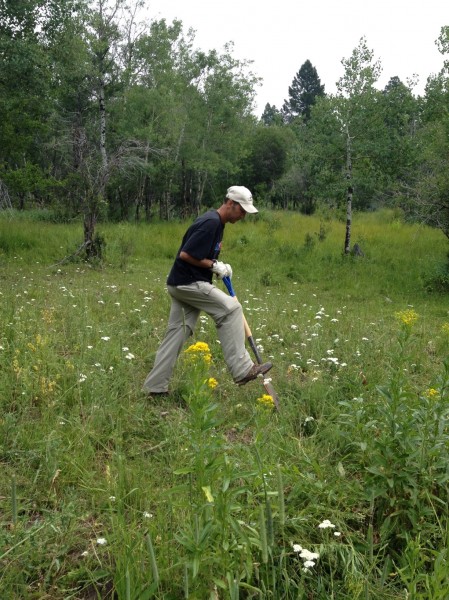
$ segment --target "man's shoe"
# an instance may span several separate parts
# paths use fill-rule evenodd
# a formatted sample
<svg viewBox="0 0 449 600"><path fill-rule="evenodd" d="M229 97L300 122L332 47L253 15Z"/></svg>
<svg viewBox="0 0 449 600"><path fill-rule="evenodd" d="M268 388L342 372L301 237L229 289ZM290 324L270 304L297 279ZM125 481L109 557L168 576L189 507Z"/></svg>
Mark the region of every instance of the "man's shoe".
<svg viewBox="0 0 449 600"><path fill-rule="evenodd" d="M271 362L267 362L262 364L253 364L250 370L244 378L236 382L237 385L244 385L250 381L256 379L259 375L263 375L269 371L273 366Z"/></svg>

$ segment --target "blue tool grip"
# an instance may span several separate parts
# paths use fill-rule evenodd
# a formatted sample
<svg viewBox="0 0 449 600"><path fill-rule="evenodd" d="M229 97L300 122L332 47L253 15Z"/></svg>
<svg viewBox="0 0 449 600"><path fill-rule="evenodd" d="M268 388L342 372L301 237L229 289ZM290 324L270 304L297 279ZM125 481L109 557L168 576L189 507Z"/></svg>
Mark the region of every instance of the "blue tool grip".
<svg viewBox="0 0 449 600"><path fill-rule="evenodd" d="M225 276L222 280L224 283L231 297L235 297L236 295L232 285L231 279L229 276Z"/></svg>

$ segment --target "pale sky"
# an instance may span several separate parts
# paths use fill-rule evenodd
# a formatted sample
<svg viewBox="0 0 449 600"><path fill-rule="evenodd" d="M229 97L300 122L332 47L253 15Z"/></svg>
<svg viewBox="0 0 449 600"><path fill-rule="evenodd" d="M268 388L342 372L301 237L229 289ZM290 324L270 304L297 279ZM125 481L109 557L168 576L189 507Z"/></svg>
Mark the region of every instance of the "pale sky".
<svg viewBox="0 0 449 600"><path fill-rule="evenodd" d="M288 95L288 88L303 63L308 59L316 69L327 93L336 93L335 83L343 74L342 58L349 58L362 36L366 38L368 48L374 51L374 59L380 59L383 68L378 87L383 88L392 76L399 76L404 83L416 73L420 79L414 91L422 95L428 75L440 72L444 60L435 43L442 26L449 25L449 2L445 0L376 0L369 3L365 0L291 0L265 2L261 0L226 0L222 2L211 0L145 0L146 12L150 19L165 19L170 23L176 18L182 21L185 33L190 28L196 29L195 46L205 51L213 49L221 52L225 43L234 42L234 49L232 53L235 58L253 60L252 71L263 79L262 87L257 88L256 115L261 116L266 103L274 104L279 109Z"/></svg>

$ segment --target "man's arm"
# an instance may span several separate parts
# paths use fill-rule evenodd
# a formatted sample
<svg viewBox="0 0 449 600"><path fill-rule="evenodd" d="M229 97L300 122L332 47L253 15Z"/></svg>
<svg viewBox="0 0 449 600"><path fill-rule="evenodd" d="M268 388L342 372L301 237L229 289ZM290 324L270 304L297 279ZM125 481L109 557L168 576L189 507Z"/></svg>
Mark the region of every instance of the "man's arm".
<svg viewBox="0 0 449 600"><path fill-rule="evenodd" d="M204 258L200 260L196 259L186 252L182 250L179 255L180 259L192 265L193 266L207 269L211 269L216 261L208 258Z"/></svg>
<svg viewBox="0 0 449 600"><path fill-rule="evenodd" d="M213 259L205 258L200 260L196 259L184 251L181 251L179 255L180 259L194 266L212 270L212 272L216 274L219 279L221 279L226 276L232 277L232 269L231 265L223 263Z"/></svg>

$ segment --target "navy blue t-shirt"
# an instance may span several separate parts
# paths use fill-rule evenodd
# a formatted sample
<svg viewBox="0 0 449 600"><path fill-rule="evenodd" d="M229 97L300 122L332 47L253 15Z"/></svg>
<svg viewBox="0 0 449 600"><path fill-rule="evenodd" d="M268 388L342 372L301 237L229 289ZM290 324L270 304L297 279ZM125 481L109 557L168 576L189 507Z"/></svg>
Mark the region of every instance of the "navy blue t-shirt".
<svg viewBox="0 0 449 600"><path fill-rule="evenodd" d="M193 266L179 258L180 252L184 251L197 260L201 260L205 258L211 259L217 259L220 252L224 229L224 225L221 221L219 214L216 210L211 210L196 219L186 232L167 280L167 284L172 286L187 285L197 281L206 281L211 283L213 274L211 270L207 268L201 268Z"/></svg>

